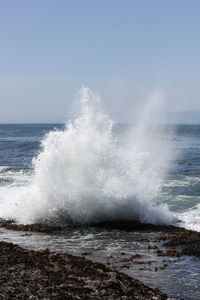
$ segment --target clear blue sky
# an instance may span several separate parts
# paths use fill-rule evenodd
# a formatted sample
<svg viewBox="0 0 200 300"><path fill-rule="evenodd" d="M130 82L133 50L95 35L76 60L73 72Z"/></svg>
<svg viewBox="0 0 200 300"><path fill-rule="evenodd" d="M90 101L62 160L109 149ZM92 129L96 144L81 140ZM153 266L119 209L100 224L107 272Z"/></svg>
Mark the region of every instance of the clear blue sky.
<svg viewBox="0 0 200 300"><path fill-rule="evenodd" d="M166 95L167 111L200 110L200 0L194 0L83 0L0 0L0 122L60 122L64 121L71 104L82 84L86 85L98 93L103 98L104 104L110 113L116 114L121 113L125 114L131 110L137 110L154 91L160 90Z"/></svg>

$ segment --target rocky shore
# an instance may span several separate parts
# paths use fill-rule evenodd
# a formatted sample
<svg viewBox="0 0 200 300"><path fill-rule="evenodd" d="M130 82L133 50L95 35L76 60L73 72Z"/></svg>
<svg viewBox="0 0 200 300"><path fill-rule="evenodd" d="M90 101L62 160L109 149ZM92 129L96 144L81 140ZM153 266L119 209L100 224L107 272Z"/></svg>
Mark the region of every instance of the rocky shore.
<svg viewBox="0 0 200 300"><path fill-rule="evenodd" d="M47 299L102 299L145 300L150 299L154 300L169 299L166 295L157 289L149 288L140 281L119 272L113 267L92 261L85 258L66 254L50 253L48 249L41 251L26 250L18 246L11 243L0 242L0 299ZM105 222L97 224L91 226L130 231L144 231L147 233L157 232L153 239L149 233L150 238L138 239L138 243L145 243L148 250L154 252L156 256L163 257L167 256L173 258L160 269L165 268L176 259L184 255L200 256L200 233L175 226L164 226L148 224L142 224L138 222ZM31 232L31 231L44 232L58 232L62 228L46 224L19 225L12 221L0 220L0 226L9 229ZM146 264L150 265L151 261L143 261L141 255L136 253L129 258L121 258L128 268L130 264ZM154 271L157 271L157 266Z"/></svg>
<svg viewBox="0 0 200 300"><path fill-rule="evenodd" d="M133 279L126 275L110 268L100 263L93 262L83 257L78 257L66 254L59 254L51 252L48 249L41 251L26 250L12 243L0 242L0 299L29 299L33 300L42 299L54 299L58 300L75 299L108 299L120 299L127 300L131 299L138 300L163 300L168 299L166 295L158 290L147 287L143 283L138 280Z"/></svg>
<svg viewBox="0 0 200 300"><path fill-rule="evenodd" d="M150 240L152 239L140 240L140 242L145 242L151 244L149 246L150 250L151 248L158 251L158 256L166 255L167 256L179 256L184 255L195 256L200 257L200 232L189 230L182 227L170 225L163 225L145 224L138 222L101 222L103 223L93 224L95 226L106 228L118 229L119 230L134 231L157 232L158 234L156 239ZM160 245L169 248L166 252L159 250L159 247L155 245L155 243L160 243Z"/></svg>

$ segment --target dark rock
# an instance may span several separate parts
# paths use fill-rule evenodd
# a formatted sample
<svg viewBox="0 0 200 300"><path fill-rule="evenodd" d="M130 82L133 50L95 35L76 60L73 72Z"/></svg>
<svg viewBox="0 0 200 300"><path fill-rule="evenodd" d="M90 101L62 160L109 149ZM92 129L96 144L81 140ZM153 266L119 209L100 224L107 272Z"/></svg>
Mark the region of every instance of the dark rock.
<svg viewBox="0 0 200 300"><path fill-rule="evenodd" d="M81 254L81 255L86 256L92 255L92 253L90 252L84 252L82 253Z"/></svg>
<svg viewBox="0 0 200 300"><path fill-rule="evenodd" d="M168 297L158 290L147 287L143 283L124 274L116 271L100 263L90 261L83 257L77 257L72 255L62 254L58 254L51 252L47 249L40 251L27 250L13 244L4 242L0 242L0 298L5 300L10 299L30 299L34 300L39 299L54 299L58 300L71 299L93 299L116 299L151 300L155 299L160 300L164 300ZM125 265L124 267L130 267Z"/></svg>

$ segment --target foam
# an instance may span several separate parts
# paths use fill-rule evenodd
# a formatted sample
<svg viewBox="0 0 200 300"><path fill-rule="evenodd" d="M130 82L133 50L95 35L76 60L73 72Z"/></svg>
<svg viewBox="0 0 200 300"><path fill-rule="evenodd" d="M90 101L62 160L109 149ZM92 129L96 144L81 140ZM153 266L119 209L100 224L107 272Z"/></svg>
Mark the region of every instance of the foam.
<svg viewBox="0 0 200 300"><path fill-rule="evenodd" d="M159 125L157 117L159 113L159 95L153 96L141 116L138 125L131 128L123 138L122 144L119 137L113 134L114 123L101 107L100 99L84 86L80 93L79 112L73 121L67 123L64 130L55 130L48 133L42 142L42 150L33 161L34 173L29 184L23 187L5 187L0 196L0 217L16 219L19 223L29 223L43 221L71 223L71 222L86 223L110 220L139 220L143 222L160 223L168 224L174 221L174 217L169 211L167 205L156 205L154 201L161 193L162 185L162 178L168 170L170 152L170 143L163 135L163 127ZM157 112L154 117L155 107Z"/></svg>

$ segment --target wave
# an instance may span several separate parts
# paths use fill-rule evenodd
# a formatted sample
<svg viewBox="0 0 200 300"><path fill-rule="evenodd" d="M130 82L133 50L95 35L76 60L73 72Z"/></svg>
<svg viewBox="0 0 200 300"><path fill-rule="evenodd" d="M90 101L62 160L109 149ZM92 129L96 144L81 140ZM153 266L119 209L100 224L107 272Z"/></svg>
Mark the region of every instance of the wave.
<svg viewBox="0 0 200 300"><path fill-rule="evenodd" d="M198 204L188 209L183 212L178 214L177 216L182 223L180 224L184 227L190 230L200 231L200 204Z"/></svg>
<svg viewBox="0 0 200 300"><path fill-rule="evenodd" d="M138 125L131 127L123 136L113 134L114 123L101 107L100 99L84 86L81 90L77 116L71 121L67 123L64 129L50 131L43 139L40 152L33 160L34 171L30 181L26 185L18 187L14 186L6 187L0 197L0 217L16 219L19 223L31 223L40 221L72 223L82 223L99 222L109 220L137 220L144 222L170 224L176 219L165 204L156 204L162 192L162 179L168 170L169 162L172 158L172 153L170 143L170 138L163 134L164 127L159 124L159 110L160 100L158 95L152 97L142 113Z"/></svg>

